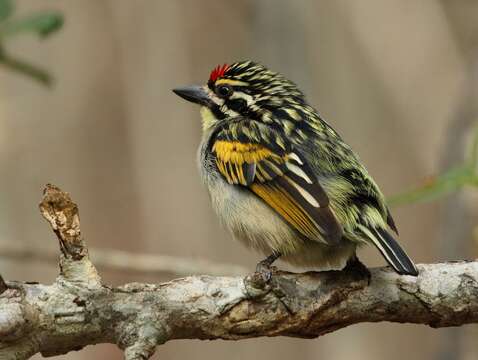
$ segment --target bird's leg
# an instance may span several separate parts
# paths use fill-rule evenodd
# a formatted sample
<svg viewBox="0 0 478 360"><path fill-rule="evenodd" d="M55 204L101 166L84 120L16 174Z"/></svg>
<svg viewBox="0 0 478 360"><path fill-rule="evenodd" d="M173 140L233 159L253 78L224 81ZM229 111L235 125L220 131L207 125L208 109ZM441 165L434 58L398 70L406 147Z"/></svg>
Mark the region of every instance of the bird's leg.
<svg viewBox="0 0 478 360"><path fill-rule="evenodd" d="M343 270L346 271L354 273L359 275L362 277L367 278L368 283L370 283L371 275L371 274L368 268L358 259L357 255L353 255L347 262L347 263Z"/></svg>
<svg viewBox="0 0 478 360"><path fill-rule="evenodd" d="M266 258L258 263L256 267L256 273L259 273L265 282L269 282L272 277L272 274L273 270L271 266L275 260L277 260L281 255L282 254L278 252L274 252Z"/></svg>

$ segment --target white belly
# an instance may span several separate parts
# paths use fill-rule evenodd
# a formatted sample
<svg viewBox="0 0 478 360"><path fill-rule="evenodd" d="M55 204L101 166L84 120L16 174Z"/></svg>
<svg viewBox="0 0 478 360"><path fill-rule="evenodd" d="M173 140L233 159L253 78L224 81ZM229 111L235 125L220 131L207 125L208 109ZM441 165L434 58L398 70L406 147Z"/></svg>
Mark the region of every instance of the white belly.
<svg viewBox="0 0 478 360"><path fill-rule="evenodd" d="M219 177L210 178L206 175L206 183L208 187L213 207L221 221L231 232L233 236L247 246L255 249L267 256L277 251L282 254L281 259L292 264L304 267L311 267L316 270L336 270L341 269L345 266L347 261L355 252L355 244L345 241L341 246L330 246L314 241L301 238L296 231L287 224L278 214L259 198L248 190L236 185L230 185Z"/></svg>

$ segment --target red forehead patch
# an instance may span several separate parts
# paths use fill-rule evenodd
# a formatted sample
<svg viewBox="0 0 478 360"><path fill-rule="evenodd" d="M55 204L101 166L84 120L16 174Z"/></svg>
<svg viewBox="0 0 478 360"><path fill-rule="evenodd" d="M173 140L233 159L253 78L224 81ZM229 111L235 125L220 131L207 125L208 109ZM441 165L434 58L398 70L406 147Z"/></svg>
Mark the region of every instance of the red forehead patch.
<svg viewBox="0 0 478 360"><path fill-rule="evenodd" d="M215 82L218 78L222 77L229 68L229 65L225 64L221 66L219 65L211 71L209 81L211 82Z"/></svg>

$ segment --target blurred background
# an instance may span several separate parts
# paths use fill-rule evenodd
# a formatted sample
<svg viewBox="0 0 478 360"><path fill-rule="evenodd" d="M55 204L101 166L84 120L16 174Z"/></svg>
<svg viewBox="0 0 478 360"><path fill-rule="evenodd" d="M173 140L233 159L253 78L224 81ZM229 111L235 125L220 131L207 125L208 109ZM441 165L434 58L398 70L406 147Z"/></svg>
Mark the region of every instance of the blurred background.
<svg viewBox="0 0 478 360"><path fill-rule="evenodd" d="M474 126L478 119L478 2L474 0L438 1L368 0L364 1L262 0L234 1L154 0L16 0L13 19L53 10L64 17L64 25L45 39L38 39L34 31L0 37L0 272L5 279L52 282L57 274L56 262L34 255L45 252L56 253L56 239L36 208L44 185L52 182L71 194L80 207L83 232L91 248L175 256L241 266L251 272L261 256L245 249L220 228L198 176L195 159L200 137L199 109L175 97L170 89L179 85L206 82L211 69L218 64L246 59L256 60L296 81L323 115L356 150L385 193L392 198L394 216L400 231L400 241L417 263L477 258L478 188L474 170L476 166ZM474 359L478 358L477 326L436 330L423 326L382 323L356 325L314 340L265 338L234 342L216 341L172 341L159 348L155 359L318 359ZM132 281L159 282L174 278L174 271L165 274L99 269L106 283L117 284ZM97 345L56 359L119 359L123 355L114 345ZM49 87L47 76L16 67L5 58L6 53L42 68L55 79ZM371 248L359 254L368 266L385 265L378 253ZM9 244L32 253L19 256L4 250Z"/></svg>

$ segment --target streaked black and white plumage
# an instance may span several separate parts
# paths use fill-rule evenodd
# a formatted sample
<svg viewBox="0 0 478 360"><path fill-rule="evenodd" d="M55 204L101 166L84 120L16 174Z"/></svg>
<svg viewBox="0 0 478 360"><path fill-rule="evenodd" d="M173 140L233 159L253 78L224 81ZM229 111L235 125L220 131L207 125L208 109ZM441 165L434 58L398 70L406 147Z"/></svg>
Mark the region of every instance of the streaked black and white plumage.
<svg viewBox="0 0 478 360"><path fill-rule="evenodd" d="M185 99L201 104L203 137L199 152L199 164L202 177L209 190L213 206L221 220L237 239L267 255L273 254L272 261L279 256L289 263L323 270L344 268L348 260L355 258L356 247L370 242L378 249L390 265L400 274L418 275L416 267L391 234L397 230L381 192L353 151L307 102L303 94L294 83L256 63L248 61L221 66L213 70L207 85L175 89L176 93Z"/></svg>

